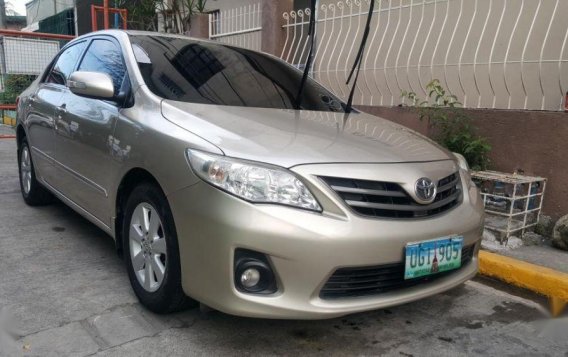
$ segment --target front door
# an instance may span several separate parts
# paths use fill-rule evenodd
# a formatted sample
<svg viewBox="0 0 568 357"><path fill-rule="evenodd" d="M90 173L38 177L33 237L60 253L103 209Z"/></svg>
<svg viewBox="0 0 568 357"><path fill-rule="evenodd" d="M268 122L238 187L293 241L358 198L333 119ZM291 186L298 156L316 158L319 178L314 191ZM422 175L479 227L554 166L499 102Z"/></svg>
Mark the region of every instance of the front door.
<svg viewBox="0 0 568 357"><path fill-rule="evenodd" d="M56 158L62 170L62 179L63 185L60 189L63 194L94 216L104 224L110 226L112 204L109 199L109 190L111 183L113 165L111 154L111 140L114 128L120 114L120 108L115 102L81 97L67 90L62 99L56 124ZM79 71L103 72L111 76L115 85L115 94L119 91L125 76L125 67L119 45L110 39L93 39L89 45L77 69Z"/></svg>
<svg viewBox="0 0 568 357"><path fill-rule="evenodd" d="M66 80L75 68L79 57L87 43L83 41L75 44L62 51L58 56L39 83L37 91L29 97L26 121L29 143L31 147L33 161L36 169L36 174L42 179L52 186L56 186L57 182L57 174L53 162L55 155L55 134L54 130L56 117L56 109L61 103L62 98L66 90Z"/></svg>

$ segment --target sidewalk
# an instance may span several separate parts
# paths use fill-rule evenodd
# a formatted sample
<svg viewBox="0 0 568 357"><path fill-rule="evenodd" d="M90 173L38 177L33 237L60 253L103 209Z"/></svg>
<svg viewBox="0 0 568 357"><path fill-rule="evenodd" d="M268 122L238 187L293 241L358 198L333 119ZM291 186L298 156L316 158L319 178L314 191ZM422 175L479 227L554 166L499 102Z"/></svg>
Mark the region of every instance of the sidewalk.
<svg viewBox="0 0 568 357"><path fill-rule="evenodd" d="M563 251L548 245L544 245L542 246L523 246L513 250L506 250L498 253L515 259L545 267L556 270L561 272L568 273L568 251Z"/></svg>
<svg viewBox="0 0 568 357"><path fill-rule="evenodd" d="M15 130L13 127L1 124L0 125L0 137L2 136L11 135L15 135Z"/></svg>

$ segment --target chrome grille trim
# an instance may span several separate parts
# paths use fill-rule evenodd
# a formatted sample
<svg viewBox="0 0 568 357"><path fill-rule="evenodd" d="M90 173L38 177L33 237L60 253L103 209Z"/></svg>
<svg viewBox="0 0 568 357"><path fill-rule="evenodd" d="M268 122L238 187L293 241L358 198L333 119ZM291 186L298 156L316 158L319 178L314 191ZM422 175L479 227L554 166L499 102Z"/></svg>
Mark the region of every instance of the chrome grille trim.
<svg viewBox="0 0 568 357"><path fill-rule="evenodd" d="M448 197L440 201L427 205L419 205L415 204L407 205L383 204L372 203L366 202L362 202L347 200L345 201L348 205L353 206L371 208L381 209L388 210L413 211L426 211L438 208L448 204L454 200L459 197L459 191L456 191L455 193Z"/></svg>
<svg viewBox="0 0 568 357"><path fill-rule="evenodd" d="M331 188L335 191L339 192L352 193L356 193L373 195L384 196L401 197L405 197L405 193L401 192L381 190L364 189L358 188L345 187L337 186L331 186Z"/></svg>
<svg viewBox="0 0 568 357"><path fill-rule="evenodd" d="M359 214L370 217L379 218L396 218L400 219L427 218L447 211L456 206L461 200L462 194L459 173L456 172L439 180L437 184L437 192L435 200L429 204L419 204L397 183L378 181L361 180L357 179L319 176L323 181L344 200L349 207Z"/></svg>
<svg viewBox="0 0 568 357"><path fill-rule="evenodd" d="M437 191L438 193L446 191L450 189L458 184L458 178L456 177L453 181L449 183L442 186L438 186Z"/></svg>

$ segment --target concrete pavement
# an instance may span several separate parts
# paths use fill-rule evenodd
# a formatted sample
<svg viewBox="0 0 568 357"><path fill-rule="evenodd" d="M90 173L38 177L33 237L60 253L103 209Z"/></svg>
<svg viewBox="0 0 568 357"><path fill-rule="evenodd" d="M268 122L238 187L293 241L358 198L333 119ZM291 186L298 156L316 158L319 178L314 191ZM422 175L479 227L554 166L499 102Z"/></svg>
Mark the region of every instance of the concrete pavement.
<svg viewBox="0 0 568 357"><path fill-rule="evenodd" d="M393 356L464 355L533 355L568 356L568 321L560 319L549 320L543 308L532 300L488 286L482 280L471 282L446 293L412 304L324 321L293 321L263 320L235 317L216 312L204 314L197 309L165 316L156 315L140 306L130 287L123 263L115 253L112 239L61 203L39 208L27 207L20 196L15 155L15 142L11 139L0 139L0 308L14 316L16 322L7 327L17 336L13 343L0 345L0 356L77 356L100 355L106 356L175 355L389 355Z"/></svg>

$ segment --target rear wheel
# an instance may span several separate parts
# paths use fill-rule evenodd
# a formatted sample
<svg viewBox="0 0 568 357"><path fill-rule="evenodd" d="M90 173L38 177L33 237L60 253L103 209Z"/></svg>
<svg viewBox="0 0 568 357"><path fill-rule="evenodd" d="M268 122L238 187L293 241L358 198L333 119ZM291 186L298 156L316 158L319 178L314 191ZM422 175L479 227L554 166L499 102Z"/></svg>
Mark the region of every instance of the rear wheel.
<svg viewBox="0 0 568 357"><path fill-rule="evenodd" d="M185 295L181 285L181 271L177 236L173 219L166 197L157 186L149 183L145 183L136 187L130 195L126 203L124 221L122 233L127 268L130 281L136 295L144 306L157 313L165 313L182 310L196 304L196 302Z"/></svg>
<svg viewBox="0 0 568 357"><path fill-rule="evenodd" d="M21 191L24 201L31 206L38 206L52 203L53 197L49 191L39 183L36 178L34 165L32 159L29 145L25 136L22 140L18 153L19 175Z"/></svg>

